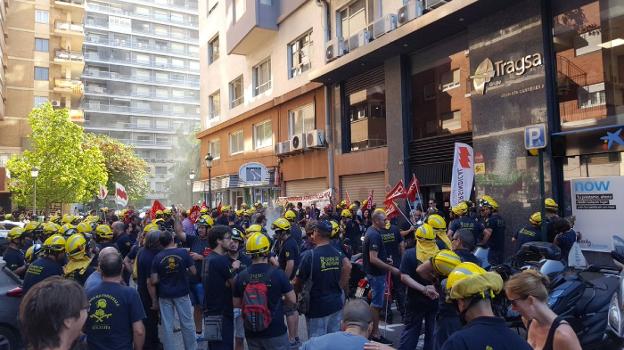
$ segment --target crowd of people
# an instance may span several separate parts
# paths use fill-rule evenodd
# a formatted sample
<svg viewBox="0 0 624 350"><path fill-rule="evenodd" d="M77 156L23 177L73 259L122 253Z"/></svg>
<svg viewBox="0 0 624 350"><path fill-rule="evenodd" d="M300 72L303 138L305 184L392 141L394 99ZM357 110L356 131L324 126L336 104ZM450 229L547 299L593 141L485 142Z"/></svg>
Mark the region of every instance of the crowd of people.
<svg viewBox="0 0 624 350"><path fill-rule="evenodd" d="M415 350L424 332L424 349L581 349L573 330L546 306L548 278L528 269L504 283L500 275L484 270L485 262L472 254L477 245L489 247L488 264L502 263L506 224L498 212L498 203L488 195L481 197L477 204L462 202L445 214L431 203L427 210L411 210L409 219L401 223L387 218L385 210L360 202L324 206L323 210L291 203L282 208L280 217L268 223L261 203L233 210L228 206L212 210L204 207L196 218L192 212L168 208L143 216L130 208L119 213L93 211L84 217L52 215L46 222L30 221L23 227L10 229L4 257L8 268L23 279L23 296L19 315L23 339L34 349L69 349L77 343L92 349L176 349L176 333L180 333L184 349L191 350L206 342L209 349L268 349L391 349L389 340L381 334L379 322L394 301L404 324L397 348ZM576 238L569 222L558 218L556 202L546 199L548 239L567 251ZM528 333L526 341L492 312L492 298L503 292L515 310L522 314ZM517 244L545 238L540 236L541 215L531 214L530 224L512 237ZM357 296L349 282L355 264L364 272L371 293ZM300 341L299 321L304 319L308 340Z"/></svg>

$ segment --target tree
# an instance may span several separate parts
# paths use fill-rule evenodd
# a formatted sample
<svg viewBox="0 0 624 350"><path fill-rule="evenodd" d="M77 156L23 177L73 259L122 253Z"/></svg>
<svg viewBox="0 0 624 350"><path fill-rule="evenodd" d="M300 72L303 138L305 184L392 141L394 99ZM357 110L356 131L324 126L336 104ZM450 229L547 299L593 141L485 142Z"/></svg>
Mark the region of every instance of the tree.
<svg viewBox="0 0 624 350"><path fill-rule="evenodd" d="M29 115L28 120L32 132L29 138L31 142L31 149L24 151L22 155L15 155L8 162L7 167L11 175L9 182L9 189L18 205L28 205L32 200L35 180L31 176L31 170L34 166L39 168L39 174L36 179L38 207L48 209L51 203L62 203L84 202L92 200L96 194L99 184L106 183L108 178L102 154L98 148L84 143L84 133L82 127L70 121L67 109L53 109L49 102L37 108L33 109Z"/></svg>
<svg viewBox="0 0 624 350"><path fill-rule="evenodd" d="M197 129L187 133L183 133L178 129L176 142L174 146L173 153L176 160L175 168L172 176L167 184L167 189L170 203L189 203L189 198L191 192L189 174L191 170L195 172L197 180L199 177L199 141L196 137ZM196 200L198 196L194 195L193 198Z"/></svg>
<svg viewBox="0 0 624 350"><path fill-rule="evenodd" d="M87 133L85 139L85 144L98 148L104 157L104 161L108 175L108 181L106 185L110 193L114 193L115 186L115 182L122 184L126 189L131 201L138 201L144 197L149 189L148 176L149 168L147 162L136 155L133 148L105 135Z"/></svg>

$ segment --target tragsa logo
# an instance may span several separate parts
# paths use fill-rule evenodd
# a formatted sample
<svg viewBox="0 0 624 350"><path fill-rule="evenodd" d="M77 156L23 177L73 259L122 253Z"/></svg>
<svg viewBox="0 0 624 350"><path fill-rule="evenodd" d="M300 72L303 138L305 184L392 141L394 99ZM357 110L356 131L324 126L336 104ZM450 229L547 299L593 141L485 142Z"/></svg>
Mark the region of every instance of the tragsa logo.
<svg viewBox="0 0 624 350"><path fill-rule="evenodd" d="M473 87L476 92L482 95L485 94L485 90L486 84L490 82L495 75L494 67L492 62L489 58L485 58L476 68L475 73L472 77Z"/></svg>

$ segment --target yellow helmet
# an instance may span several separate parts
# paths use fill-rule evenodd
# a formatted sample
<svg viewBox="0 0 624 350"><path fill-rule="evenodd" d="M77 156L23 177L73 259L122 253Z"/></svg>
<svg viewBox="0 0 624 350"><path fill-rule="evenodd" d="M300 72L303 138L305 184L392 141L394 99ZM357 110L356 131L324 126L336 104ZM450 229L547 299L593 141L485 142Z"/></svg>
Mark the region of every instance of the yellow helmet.
<svg viewBox="0 0 624 350"><path fill-rule="evenodd" d="M297 216L295 212L291 210L287 210L284 214L284 218L285 218L290 221L294 221L295 220Z"/></svg>
<svg viewBox="0 0 624 350"><path fill-rule="evenodd" d="M243 209L247 209L248 207L247 203L243 202L240 207Z"/></svg>
<svg viewBox="0 0 624 350"><path fill-rule="evenodd" d="M208 208L206 207L202 207L200 210L200 214L207 214L208 212Z"/></svg>
<svg viewBox="0 0 624 350"><path fill-rule="evenodd" d="M455 215L460 216L466 215L468 211L468 206L465 201L464 203L463 201L459 203L456 206L452 207L452 211Z"/></svg>
<svg viewBox="0 0 624 350"><path fill-rule="evenodd" d="M503 286L503 280L496 272L488 272L479 266L470 262L465 262L456 266L449 275L446 282L447 300L467 299L475 296L479 296L484 299L488 298L492 298L502 290Z"/></svg>
<svg viewBox="0 0 624 350"><path fill-rule="evenodd" d="M277 218L272 224L271 228L276 231L289 231L291 227L290 221L285 218Z"/></svg>
<svg viewBox="0 0 624 350"><path fill-rule="evenodd" d="M148 224L144 227L143 232L146 233L154 231L158 231L160 229L158 225L155 223L152 223Z"/></svg>
<svg viewBox="0 0 624 350"><path fill-rule="evenodd" d="M75 219L76 218L72 215L66 214L62 216L62 222L63 224L72 223Z"/></svg>
<svg viewBox="0 0 624 350"><path fill-rule="evenodd" d="M77 233L72 235L66 240L65 249L66 252L70 258L76 258L85 256L87 242L82 234Z"/></svg>
<svg viewBox="0 0 624 350"><path fill-rule="evenodd" d="M547 198L544 200L545 208L550 210L557 211L559 208L558 204L551 198Z"/></svg>
<svg viewBox="0 0 624 350"><path fill-rule="evenodd" d="M7 237L8 241L12 242L13 241L21 238L24 232L24 229L20 227L16 226L9 230Z"/></svg>
<svg viewBox="0 0 624 350"><path fill-rule="evenodd" d="M42 246L43 251L58 253L63 252L65 249L65 242L66 244L64 237L58 234L53 234L45 240Z"/></svg>
<svg viewBox="0 0 624 350"><path fill-rule="evenodd" d="M210 227L214 226L214 219L209 215L202 215L197 222L197 225L200 226L206 226L210 228Z"/></svg>
<svg viewBox="0 0 624 350"><path fill-rule="evenodd" d="M355 203L351 204L348 208L350 210L355 210L357 209L357 205Z"/></svg>
<svg viewBox="0 0 624 350"><path fill-rule="evenodd" d="M244 209L242 215L245 216L251 216L253 214L251 210L252 209Z"/></svg>
<svg viewBox="0 0 624 350"><path fill-rule="evenodd" d="M256 232L247 238L246 247L246 252L251 255L256 255L265 254L269 253L270 249L270 242L268 238L264 234Z"/></svg>
<svg viewBox="0 0 624 350"><path fill-rule="evenodd" d="M40 227L41 229L41 223L37 221L29 221L24 227L24 231L27 233L29 233L38 230Z"/></svg>
<svg viewBox="0 0 624 350"><path fill-rule="evenodd" d="M428 217L427 222L433 229L438 230L446 230L447 227L446 222L443 217L437 214L433 214L429 216Z"/></svg>
<svg viewBox="0 0 624 350"><path fill-rule="evenodd" d="M235 215L238 217L242 216L244 211L243 209L239 209L235 211Z"/></svg>
<svg viewBox="0 0 624 350"><path fill-rule="evenodd" d="M45 237L50 236L54 234L61 233L61 227L58 225L52 222L48 222L43 224L43 233Z"/></svg>
<svg viewBox="0 0 624 350"><path fill-rule="evenodd" d="M155 213L155 217L158 218L162 218L164 215L163 210L157 210Z"/></svg>
<svg viewBox="0 0 624 350"><path fill-rule="evenodd" d="M76 227L76 229L79 233L84 234L89 234L93 231L93 227L89 223L85 222L80 222Z"/></svg>
<svg viewBox="0 0 624 350"><path fill-rule="evenodd" d="M28 263L32 263L38 256L42 249L42 245L37 243L32 245L26 250L25 255L25 261Z"/></svg>
<svg viewBox="0 0 624 350"><path fill-rule="evenodd" d="M330 221L332 228L330 238L333 238L331 239L338 237L340 228L339 224L336 221L332 220Z"/></svg>
<svg viewBox="0 0 624 350"><path fill-rule="evenodd" d="M98 225L95 230L96 239L97 238L105 240L110 240L113 238L113 234L112 230L109 225L103 224L102 225Z"/></svg>
<svg viewBox="0 0 624 350"><path fill-rule="evenodd" d="M65 224L60 228L60 232L64 237L68 237L76 233L77 231L75 226L71 224Z"/></svg>
<svg viewBox="0 0 624 350"><path fill-rule="evenodd" d="M439 275L444 276L448 276L454 268L462 262L460 257L456 253L451 250L443 249L436 254L432 259L431 257L431 262L435 272Z"/></svg>
<svg viewBox="0 0 624 350"><path fill-rule="evenodd" d="M487 195L483 195L479 200L479 205L483 207L489 207L495 210L497 210L499 206L498 205L498 204L491 196Z"/></svg>
<svg viewBox="0 0 624 350"><path fill-rule="evenodd" d="M262 226L258 224L252 224L254 225L250 225L245 231L245 232L248 238L250 236L253 234L262 232Z"/></svg>
<svg viewBox="0 0 624 350"><path fill-rule="evenodd" d="M222 212L228 211L232 208L231 207L230 205L224 205L221 210L222 210Z"/></svg>
<svg viewBox="0 0 624 350"><path fill-rule="evenodd" d="M341 212L341 217L344 218L352 218L352 214L350 210L348 209L343 209Z"/></svg>
<svg viewBox="0 0 624 350"><path fill-rule="evenodd" d="M61 221L61 217L60 217L57 215L52 215L51 217L50 215L49 221L57 224L61 224L62 223Z"/></svg>
<svg viewBox="0 0 624 350"><path fill-rule="evenodd" d="M420 226L416 229L415 235L416 239L433 240L436 238L436 234L433 229L429 224L425 223Z"/></svg>
<svg viewBox="0 0 624 350"><path fill-rule="evenodd" d="M542 212L535 212L530 216L529 221L532 225L536 225L537 226L541 225L542 220L541 213Z"/></svg>

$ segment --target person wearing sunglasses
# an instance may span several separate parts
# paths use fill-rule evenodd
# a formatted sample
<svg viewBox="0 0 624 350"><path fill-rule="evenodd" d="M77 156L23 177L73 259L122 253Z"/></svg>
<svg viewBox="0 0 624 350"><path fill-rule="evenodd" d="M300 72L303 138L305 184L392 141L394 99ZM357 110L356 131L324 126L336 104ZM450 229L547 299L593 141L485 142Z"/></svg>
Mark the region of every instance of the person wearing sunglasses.
<svg viewBox="0 0 624 350"><path fill-rule="evenodd" d="M547 277L534 270L525 270L511 277L505 285L505 291L508 299L511 303L513 309L521 314L527 330L527 340L533 349L550 350L582 350L581 345L574 331L570 325L550 309L547 304L548 295L547 286L549 282Z"/></svg>

